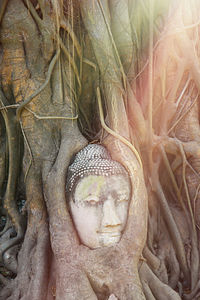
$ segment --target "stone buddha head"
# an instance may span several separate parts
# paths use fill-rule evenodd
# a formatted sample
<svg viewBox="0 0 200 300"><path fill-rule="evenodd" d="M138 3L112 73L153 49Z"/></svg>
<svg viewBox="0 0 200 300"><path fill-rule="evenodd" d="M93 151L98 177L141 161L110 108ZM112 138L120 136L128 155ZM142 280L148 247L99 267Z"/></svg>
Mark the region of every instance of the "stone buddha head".
<svg viewBox="0 0 200 300"><path fill-rule="evenodd" d="M111 246L119 242L126 225L131 189L130 180L127 172L125 169L119 162L112 160L106 148L100 145L90 144L77 153L72 163L68 168L67 183L68 200L70 213L76 229L82 243L92 249L95 249L100 247Z"/></svg>

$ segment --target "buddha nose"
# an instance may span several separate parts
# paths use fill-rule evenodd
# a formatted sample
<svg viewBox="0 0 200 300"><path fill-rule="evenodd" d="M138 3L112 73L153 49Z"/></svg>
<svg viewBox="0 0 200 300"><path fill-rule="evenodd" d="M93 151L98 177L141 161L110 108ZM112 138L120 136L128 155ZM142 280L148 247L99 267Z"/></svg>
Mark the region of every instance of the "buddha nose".
<svg viewBox="0 0 200 300"><path fill-rule="evenodd" d="M103 213L102 226L105 227L109 227L120 226L121 224L121 222L117 214L115 203L114 199L111 198L106 200L103 205Z"/></svg>

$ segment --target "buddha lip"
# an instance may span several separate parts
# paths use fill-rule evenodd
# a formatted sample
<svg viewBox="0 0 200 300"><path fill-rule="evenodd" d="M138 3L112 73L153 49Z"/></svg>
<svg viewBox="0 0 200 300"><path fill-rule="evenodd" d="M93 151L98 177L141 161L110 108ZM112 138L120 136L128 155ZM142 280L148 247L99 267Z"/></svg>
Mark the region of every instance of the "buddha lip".
<svg viewBox="0 0 200 300"><path fill-rule="evenodd" d="M106 234L111 235L111 234L115 236L117 236L121 234L121 232L117 231L97 231L97 233L102 234Z"/></svg>

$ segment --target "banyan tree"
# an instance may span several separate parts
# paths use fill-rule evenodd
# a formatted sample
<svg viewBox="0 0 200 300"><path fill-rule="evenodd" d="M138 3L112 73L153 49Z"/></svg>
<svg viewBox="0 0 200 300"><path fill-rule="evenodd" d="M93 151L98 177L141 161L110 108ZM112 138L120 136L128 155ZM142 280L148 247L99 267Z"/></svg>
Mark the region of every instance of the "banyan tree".
<svg viewBox="0 0 200 300"><path fill-rule="evenodd" d="M200 56L200 4L198 0L141 0L0 0L0 299L22 300L133 299L158 299L200 299L199 251L200 229L200 130L199 126Z"/></svg>

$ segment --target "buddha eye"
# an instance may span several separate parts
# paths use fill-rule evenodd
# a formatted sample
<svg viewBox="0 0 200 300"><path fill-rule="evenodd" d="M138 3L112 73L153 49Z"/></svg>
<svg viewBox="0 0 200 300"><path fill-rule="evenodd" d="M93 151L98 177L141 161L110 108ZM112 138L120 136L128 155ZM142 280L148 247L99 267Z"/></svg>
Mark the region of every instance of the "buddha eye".
<svg viewBox="0 0 200 300"><path fill-rule="evenodd" d="M98 202L94 200L88 200L87 202L88 204L93 206L94 205L98 204Z"/></svg>
<svg viewBox="0 0 200 300"><path fill-rule="evenodd" d="M99 199L95 198L88 198L90 199L86 199L85 201L87 205L91 206L95 206L99 204Z"/></svg>

